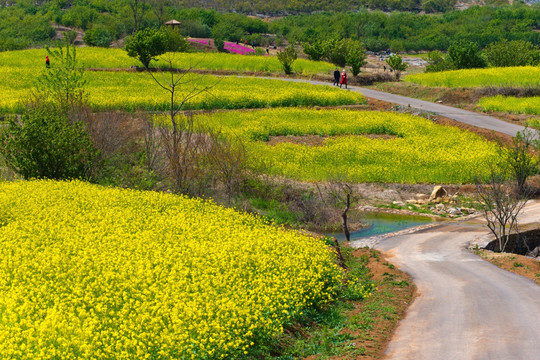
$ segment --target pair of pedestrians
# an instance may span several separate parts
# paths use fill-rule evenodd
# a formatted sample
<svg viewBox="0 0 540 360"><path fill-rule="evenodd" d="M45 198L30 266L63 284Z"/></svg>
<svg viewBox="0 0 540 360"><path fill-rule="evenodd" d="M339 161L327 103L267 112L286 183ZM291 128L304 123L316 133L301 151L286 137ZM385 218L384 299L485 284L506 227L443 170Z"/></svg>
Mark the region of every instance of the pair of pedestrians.
<svg viewBox="0 0 540 360"><path fill-rule="evenodd" d="M345 86L346 90L347 88L347 74L344 68L341 74L340 74L339 70L336 68L334 72L334 79L333 86L338 86L339 84L340 89L344 84Z"/></svg>

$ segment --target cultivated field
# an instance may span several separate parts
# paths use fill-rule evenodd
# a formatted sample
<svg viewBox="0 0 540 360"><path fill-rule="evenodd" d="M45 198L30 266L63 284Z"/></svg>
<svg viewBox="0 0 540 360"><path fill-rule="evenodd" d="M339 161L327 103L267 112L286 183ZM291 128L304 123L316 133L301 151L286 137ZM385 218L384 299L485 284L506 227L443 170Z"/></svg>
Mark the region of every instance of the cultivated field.
<svg viewBox="0 0 540 360"><path fill-rule="evenodd" d="M282 73L282 67L276 57L248 55L249 56L225 53L169 53L158 57L158 63L153 62L153 66L169 66L170 59L174 67L185 69L192 67L203 70L222 70L240 72L257 72ZM143 66L137 59L129 57L124 49L89 47L77 48L77 57L82 66L89 68L129 68L133 66ZM31 49L8 52L0 52L0 66L17 67L28 69L44 69L45 56L47 53L45 49ZM310 61L303 59L297 59L293 65L293 71L303 75L328 74L336 67L330 63L319 61Z"/></svg>
<svg viewBox="0 0 540 360"><path fill-rule="evenodd" d="M540 115L540 97L528 97L522 98L500 96L482 98L478 103L480 107L487 111L506 112L520 114Z"/></svg>
<svg viewBox="0 0 540 360"><path fill-rule="evenodd" d="M283 331L283 327L307 308L322 305L333 298L335 288L341 284L342 273L334 262L334 254L320 241L298 233L266 225L260 218L215 205L211 202L163 193L106 188L81 182L27 181L0 184L0 357L23 359L79 358L120 359L202 359L237 358L258 342Z"/></svg>
<svg viewBox="0 0 540 360"><path fill-rule="evenodd" d="M231 77L218 77L207 75L190 74L184 79L191 83L176 91L178 99L195 87L213 87L185 104L185 109L231 109L294 106L315 106L344 105L365 103L365 99L360 93L346 92L330 86L313 86L308 84L266 79ZM87 82L86 89L90 106L96 110L166 110L170 105L170 95L156 84L149 74L132 72L98 72L86 71L84 77ZM0 111L19 112L24 108L21 100L28 96L36 80L36 74L29 69L0 66ZM156 77L161 81L165 80L159 72Z"/></svg>
<svg viewBox="0 0 540 360"><path fill-rule="evenodd" d="M405 81L416 83L424 86L435 87L483 87L540 86L540 67L526 66L528 67L511 67L478 69L470 69L428 73L410 75L405 78Z"/></svg>
<svg viewBox="0 0 540 360"><path fill-rule="evenodd" d="M241 138L247 142L252 165L274 175L281 175L300 180L321 181L339 178L353 182L443 183L463 183L472 182L476 176L484 176L496 153L497 146L474 134L453 127L441 126L423 118L400 113L338 110L277 109L247 112L225 112L197 117L201 123L219 129L232 138Z"/></svg>

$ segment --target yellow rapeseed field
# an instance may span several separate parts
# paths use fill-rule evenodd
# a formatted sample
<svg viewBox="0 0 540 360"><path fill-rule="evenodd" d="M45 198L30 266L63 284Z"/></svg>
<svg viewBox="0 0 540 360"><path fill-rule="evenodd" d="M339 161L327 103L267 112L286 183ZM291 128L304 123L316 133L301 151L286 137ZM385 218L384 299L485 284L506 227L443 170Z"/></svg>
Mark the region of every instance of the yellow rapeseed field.
<svg viewBox="0 0 540 360"><path fill-rule="evenodd" d="M494 87L509 86L540 86L540 67L536 66L526 66L522 67L510 67L477 69L467 69L428 73L410 75L405 78L405 81L417 83L421 85L433 87L486 87L490 86Z"/></svg>
<svg viewBox="0 0 540 360"><path fill-rule="evenodd" d="M499 96L481 98L478 104L482 109L489 111L500 111L521 114L540 115L540 97L525 97L519 98L515 97L498 95Z"/></svg>
<svg viewBox="0 0 540 360"><path fill-rule="evenodd" d="M261 340L282 332L282 327L306 308L331 300L343 277L334 262L334 254L320 241L304 235L268 225L260 218L218 206L210 202L162 193L105 188L81 182L23 181L0 184L0 359L205 359L238 358Z"/></svg>
<svg viewBox="0 0 540 360"><path fill-rule="evenodd" d="M440 183L466 183L474 181L475 177L487 175L497 156L497 145L488 141L473 133L449 126L441 126L421 117L392 112L361 111L347 110L326 110L281 108L242 112L222 112L197 117L203 125L218 129L232 139L239 138L246 142L250 161L255 166L270 174L310 181L324 181L338 178L354 182ZM287 142L287 135L302 136L314 136L320 142L317 146L302 143L299 139ZM270 145L266 142L273 136L282 136L285 141ZM391 135L386 137L368 136L373 135Z"/></svg>

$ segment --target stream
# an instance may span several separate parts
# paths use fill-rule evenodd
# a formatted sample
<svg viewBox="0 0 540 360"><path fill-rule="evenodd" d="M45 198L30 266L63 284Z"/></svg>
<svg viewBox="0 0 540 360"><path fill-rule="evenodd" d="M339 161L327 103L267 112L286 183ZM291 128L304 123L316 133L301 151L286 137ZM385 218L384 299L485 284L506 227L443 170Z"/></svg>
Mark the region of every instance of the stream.
<svg viewBox="0 0 540 360"><path fill-rule="evenodd" d="M350 241L355 240L403 230L414 227L431 223L435 221L434 219L426 216L421 216L403 215L387 213L370 213L372 212L364 214L362 221L369 226L350 233ZM345 241L345 237L344 233L336 233L328 235L336 237L338 241Z"/></svg>

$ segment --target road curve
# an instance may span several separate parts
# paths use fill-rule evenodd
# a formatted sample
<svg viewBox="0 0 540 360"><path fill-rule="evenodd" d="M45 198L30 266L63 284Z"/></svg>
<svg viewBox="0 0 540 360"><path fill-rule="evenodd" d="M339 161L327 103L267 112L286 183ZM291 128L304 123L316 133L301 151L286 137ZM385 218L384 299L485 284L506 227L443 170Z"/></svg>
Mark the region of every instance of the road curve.
<svg viewBox="0 0 540 360"><path fill-rule="evenodd" d="M479 113L460 109L453 107L412 98L360 87L349 86L348 90L362 93L365 96L371 98L401 105L407 106L424 111L433 113L458 121L471 125L507 134L515 137L518 131L522 131L524 127L506 122L497 118ZM331 86L328 82L300 79L279 78L279 80L309 83L315 85L326 85ZM267 79L277 79L275 78L267 77Z"/></svg>
<svg viewBox="0 0 540 360"><path fill-rule="evenodd" d="M444 360L448 359L471 360L531 360L540 359L540 287L530 280L503 270L483 260L466 249L467 245L478 236L486 235L486 227L481 224L463 224L456 223L441 226L417 233L390 238L380 243L377 248L392 255L390 261L411 275L418 289L418 296L409 309L405 318L400 324L386 352L387 359L406 360ZM540 202L531 202L527 206L520 222L540 221Z"/></svg>

